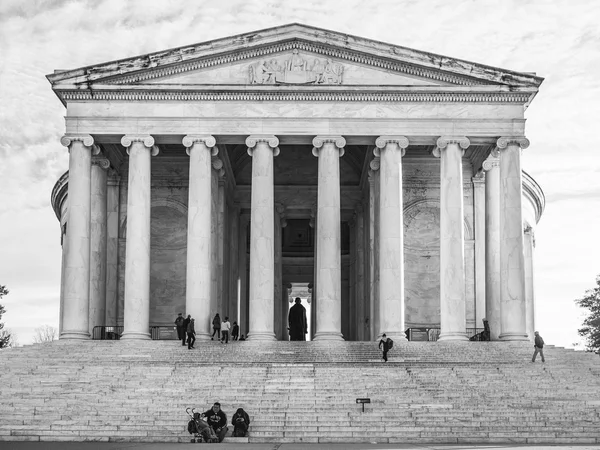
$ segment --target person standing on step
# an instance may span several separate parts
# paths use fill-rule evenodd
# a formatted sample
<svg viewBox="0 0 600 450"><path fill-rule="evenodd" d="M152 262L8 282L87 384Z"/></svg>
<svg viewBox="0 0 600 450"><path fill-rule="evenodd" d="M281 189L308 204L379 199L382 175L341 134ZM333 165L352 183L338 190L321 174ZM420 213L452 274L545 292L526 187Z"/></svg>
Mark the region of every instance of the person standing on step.
<svg viewBox="0 0 600 450"><path fill-rule="evenodd" d="M543 363L545 363L545 359L543 351L544 341L542 337L540 335L538 331L535 331L534 346L534 351L531 362L534 363L536 359L537 354L539 353L541 357Z"/></svg>
<svg viewBox="0 0 600 450"><path fill-rule="evenodd" d="M223 343L228 344L229 338L229 331L231 326L227 316L226 316L224 320L221 324L221 336L222 334L221 341Z"/></svg>
<svg viewBox="0 0 600 450"><path fill-rule="evenodd" d="M187 327L188 345L188 349L190 349L194 348L194 344L196 339L195 336L196 335L195 330L195 320L192 318L189 323Z"/></svg>
<svg viewBox="0 0 600 450"><path fill-rule="evenodd" d="M217 435L220 443L222 442L228 430L227 423L227 417L225 413L221 410L221 405L219 402L215 402L212 407L212 408L203 413L205 417L206 416L208 424L211 426Z"/></svg>
<svg viewBox="0 0 600 450"><path fill-rule="evenodd" d="M215 316L212 321L213 327L213 333L211 339L211 340L215 340L214 339L215 334L217 334L217 339L220 340L221 338L221 332L220 334L221 326L221 320L218 312Z"/></svg>
<svg viewBox="0 0 600 450"><path fill-rule="evenodd" d="M178 316L174 322L176 326L178 338L178 340L184 341L185 337L186 330L183 327L184 319L182 315L182 313L178 313ZM183 346L186 343L182 343Z"/></svg>
<svg viewBox="0 0 600 450"><path fill-rule="evenodd" d="M388 361L387 354L389 350L389 343L385 333L382 336L381 340L380 340L378 348L381 349L383 345L383 350L382 359L386 362Z"/></svg>
<svg viewBox="0 0 600 450"><path fill-rule="evenodd" d="M233 437L245 437L247 433L250 422L249 416L242 408L238 408L236 412L232 418L232 425L234 426Z"/></svg>
<svg viewBox="0 0 600 450"><path fill-rule="evenodd" d="M187 334L187 328L191 320L191 315L188 314L187 318L185 319L184 320L182 324L183 334L181 340L182 338L182 345L185 346L187 342L187 338L186 340Z"/></svg>
<svg viewBox="0 0 600 450"><path fill-rule="evenodd" d="M295 300L295 305L290 308L288 315L288 321L290 341L305 341L307 332L307 321L306 308L301 304L301 300L298 296Z"/></svg>
<svg viewBox="0 0 600 450"><path fill-rule="evenodd" d="M233 323L231 335L232 339L232 341L237 341L239 336L239 326L235 320Z"/></svg>

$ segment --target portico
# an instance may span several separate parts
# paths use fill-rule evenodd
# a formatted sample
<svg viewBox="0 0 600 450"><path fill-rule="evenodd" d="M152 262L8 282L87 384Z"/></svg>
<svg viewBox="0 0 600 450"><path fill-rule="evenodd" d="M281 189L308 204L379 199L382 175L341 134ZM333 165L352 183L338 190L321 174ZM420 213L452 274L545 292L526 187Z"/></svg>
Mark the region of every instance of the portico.
<svg viewBox="0 0 600 450"><path fill-rule="evenodd" d="M521 173L520 152L530 144L525 137L524 109L536 94L542 78L461 61L461 66L423 59L421 52L403 48L402 56L389 56L388 45L356 37L351 45L344 35L299 25L290 25L262 31L260 37L244 43L245 35L213 41L209 51L201 45L135 59L152 61L152 66L123 63L118 67L103 65L48 75L54 90L67 108L64 144L70 151L69 175L56 185L52 201L63 228L63 277L60 336L64 339L87 339L93 326L123 325L122 339L150 339L149 326L170 326L178 311L195 316L198 339L210 339L210 322L216 312L238 322L250 341L286 338L287 283L312 283L313 340L372 340L383 334L402 340L408 327L440 327L440 340L467 340L467 328L479 327L484 308L497 340L527 340L533 330L533 284L527 268L533 266L533 251L524 251L523 229L533 230L543 208L543 195L535 182ZM100 153L109 165L100 189L91 191L92 153ZM475 196L474 178L485 182L485 195ZM98 273L104 273L102 293L95 282ZM104 227L91 225L91 217L100 217Z"/></svg>

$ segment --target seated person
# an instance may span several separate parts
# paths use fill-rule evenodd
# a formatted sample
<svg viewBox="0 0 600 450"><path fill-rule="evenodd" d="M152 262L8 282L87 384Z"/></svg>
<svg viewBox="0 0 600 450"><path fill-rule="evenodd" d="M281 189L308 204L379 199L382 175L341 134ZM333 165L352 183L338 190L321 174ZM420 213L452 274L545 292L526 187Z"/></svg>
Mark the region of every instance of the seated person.
<svg viewBox="0 0 600 450"><path fill-rule="evenodd" d="M236 412L232 418L232 425L234 426L233 437L245 437L247 433L250 422L249 416L242 408L238 408Z"/></svg>
<svg viewBox="0 0 600 450"><path fill-rule="evenodd" d="M222 442L228 430L227 423L227 418L225 413L221 410L219 402L215 402L211 408L202 414L206 416L208 424L215 432L218 438L218 443Z"/></svg>

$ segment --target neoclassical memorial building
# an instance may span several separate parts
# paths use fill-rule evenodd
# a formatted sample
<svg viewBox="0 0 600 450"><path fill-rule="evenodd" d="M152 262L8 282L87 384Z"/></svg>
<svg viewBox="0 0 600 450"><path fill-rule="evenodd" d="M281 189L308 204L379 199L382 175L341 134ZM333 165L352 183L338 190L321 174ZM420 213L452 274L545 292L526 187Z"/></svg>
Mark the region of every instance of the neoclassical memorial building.
<svg viewBox="0 0 600 450"><path fill-rule="evenodd" d="M383 333L402 341L408 328L440 328L439 340L467 340L467 329L481 327L484 316L489 320L492 340L528 340L534 331L534 231L545 204L540 186L521 169L521 151L528 147L524 114L543 80L534 74L510 71L299 24L292 24L71 70L60 70L46 77L66 110L64 144L69 150L69 170L56 182L51 202L60 221L63 251L60 314L60 339L89 339L95 326L123 326L121 339L150 339L150 326L172 326L178 311L195 318L198 339L210 339L212 318L216 312L238 322L249 340L287 340L287 315L294 286L310 289L311 340L374 340Z"/></svg>

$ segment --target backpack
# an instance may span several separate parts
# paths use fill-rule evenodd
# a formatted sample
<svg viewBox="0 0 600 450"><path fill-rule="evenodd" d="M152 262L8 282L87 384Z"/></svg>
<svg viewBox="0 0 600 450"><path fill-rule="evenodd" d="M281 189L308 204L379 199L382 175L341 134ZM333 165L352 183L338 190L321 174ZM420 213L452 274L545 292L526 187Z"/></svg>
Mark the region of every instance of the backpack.
<svg viewBox="0 0 600 450"><path fill-rule="evenodd" d="M393 343L394 343L392 339L388 338L387 341L388 345L388 349L392 349L393 347Z"/></svg>
<svg viewBox="0 0 600 450"><path fill-rule="evenodd" d="M187 426L188 433L193 434L198 432L196 424L194 420L190 420L188 423L188 428Z"/></svg>

